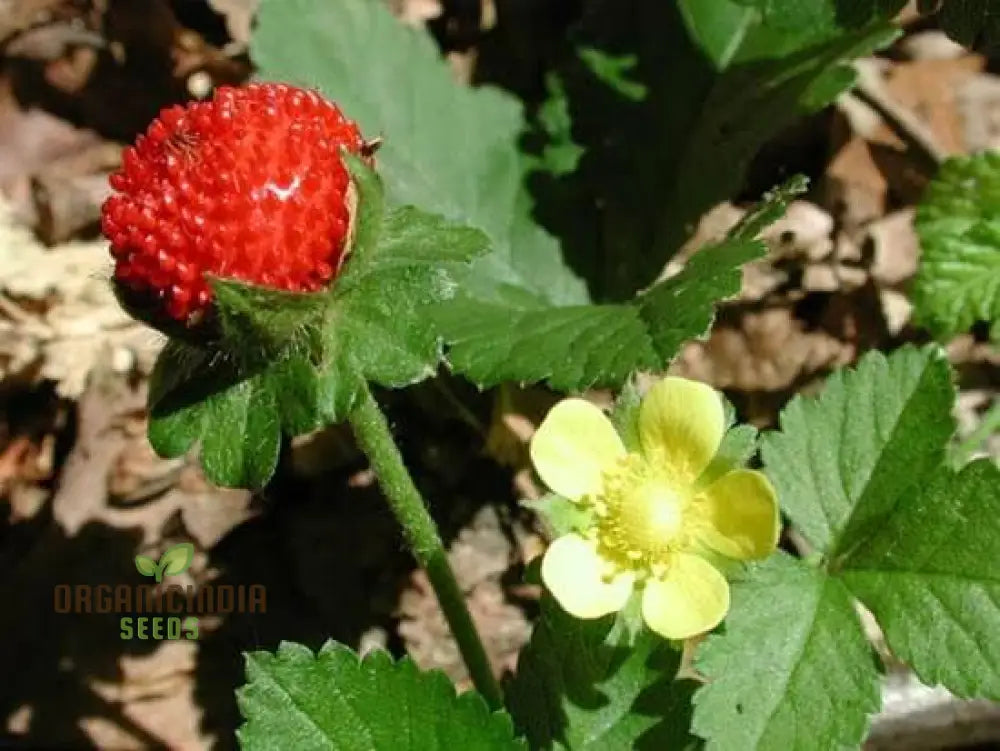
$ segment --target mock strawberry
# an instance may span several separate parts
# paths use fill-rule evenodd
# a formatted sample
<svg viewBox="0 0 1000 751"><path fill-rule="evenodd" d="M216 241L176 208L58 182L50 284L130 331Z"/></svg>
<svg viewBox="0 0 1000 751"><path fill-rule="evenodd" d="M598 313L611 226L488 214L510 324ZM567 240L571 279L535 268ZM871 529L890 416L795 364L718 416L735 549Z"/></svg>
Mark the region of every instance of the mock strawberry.
<svg viewBox="0 0 1000 751"><path fill-rule="evenodd" d="M220 87L211 100L166 108L123 154L122 168L109 179L115 192L102 207L102 226L115 260L114 277L120 290L158 315L190 327L203 320L213 301L206 274L294 292L314 292L331 283L343 262L350 227L349 178L340 149L361 153L366 150L357 125L344 117L338 107L315 92L281 84L263 83L238 88Z"/></svg>

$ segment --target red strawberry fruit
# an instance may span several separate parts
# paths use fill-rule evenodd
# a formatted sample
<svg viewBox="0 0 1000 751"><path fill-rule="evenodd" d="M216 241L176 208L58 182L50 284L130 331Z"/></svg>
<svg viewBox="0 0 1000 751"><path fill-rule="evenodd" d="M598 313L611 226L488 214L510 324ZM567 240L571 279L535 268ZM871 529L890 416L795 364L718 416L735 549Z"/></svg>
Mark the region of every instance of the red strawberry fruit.
<svg viewBox="0 0 1000 751"><path fill-rule="evenodd" d="M166 108L123 154L122 168L109 179L114 192L102 208L102 230L110 242L115 264L114 277L120 292L157 316L192 328L204 319L213 302L206 274L293 292L314 292L328 285L337 273L346 253L351 220L348 194L350 180L340 149L362 154L366 148L358 127L318 93L283 84L261 83L238 88L220 87L211 100Z"/></svg>

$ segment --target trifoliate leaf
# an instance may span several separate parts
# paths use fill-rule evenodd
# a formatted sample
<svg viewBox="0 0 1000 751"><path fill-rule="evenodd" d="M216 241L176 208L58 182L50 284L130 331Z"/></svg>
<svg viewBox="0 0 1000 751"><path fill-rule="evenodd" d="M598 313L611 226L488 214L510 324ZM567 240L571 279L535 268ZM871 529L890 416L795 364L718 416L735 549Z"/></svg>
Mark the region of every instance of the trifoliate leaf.
<svg viewBox="0 0 1000 751"><path fill-rule="evenodd" d="M780 414L781 433L768 433L761 441L765 470L777 490L783 509L812 545L833 560L859 542L897 503L912 496L944 460L944 449L955 428L951 413L954 395L949 366L943 354L934 346L922 350L906 347L888 357L876 351L864 356L855 370L841 370L829 378L819 398L797 397Z"/></svg>
<svg viewBox="0 0 1000 751"><path fill-rule="evenodd" d="M707 751L808 751L859 747L867 728L868 716L879 709L879 678L874 659L844 584L820 571L780 553L764 563L749 565L742 578L732 584L732 605L722 633L709 636L696 655L696 667L711 680L695 693L693 731L707 740Z"/></svg>
<svg viewBox="0 0 1000 751"><path fill-rule="evenodd" d="M1000 469L986 458L970 464L958 474L945 469L921 491L902 501L885 523L842 563L843 582L874 612L894 654L915 670L927 685L941 684L960 696L1000 699L1000 556Z"/></svg>
<svg viewBox="0 0 1000 751"><path fill-rule="evenodd" d="M272 475L278 459L282 434L296 435L346 417L360 388L369 380L392 388L414 383L435 373L442 355L442 338L433 324L432 308L453 296L471 260L487 251L487 237L479 230L455 225L410 207L385 209L380 180L357 159L349 160L360 200L354 246L341 272L327 291L299 295L216 279L214 286L223 339L198 346L173 341L163 350L152 380L150 442L163 456L180 456L201 440L201 460L208 479L221 486L262 487Z"/></svg>
<svg viewBox="0 0 1000 751"><path fill-rule="evenodd" d="M780 554L761 566L750 566L733 588L733 604L723 635L709 637L697 665L712 681L697 693L694 730L709 740L709 749L797 749L857 747L877 702L874 668L850 598L857 597L876 617L894 654L910 665L927 684L939 683L960 695L1000 698L1000 650L995 639L1000 619L1000 469L985 459L956 473L943 458L952 431L953 386L945 357L934 346L919 350L906 347L888 356L869 353L854 370L834 374L819 397L795 399L781 414L782 432L765 435L762 455L786 512L822 555L813 567Z"/></svg>
<svg viewBox="0 0 1000 751"><path fill-rule="evenodd" d="M674 681L681 655L667 642L645 630L634 638L611 617L586 622L566 615L550 597L543 598L541 616L529 644L519 656L517 672L506 691L507 702L517 728L524 733L532 749L572 749L578 751L605 749L668 749L682 751L696 746L697 741L688 734L692 681Z"/></svg>
<svg viewBox="0 0 1000 751"><path fill-rule="evenodd" d="M387 653L377 650L363 659L342 645L329 642L316 654L304 646L285 642L276 653L254 652L246 656L247 684L237 691L238 705L246 721L236 733L242 749L268 751L278 748L355 751L395 751L399 749L460 749L464 751L493 751L526 749L524 743L515 738L509 716L503 712L490 712L481 696L470 690L459 697L445 674L435 671L422 673L408 658L395 663Z"/></svg>
<svg viewBox="0 0 1000 751"><path fill-rule="evenodd" d="M370 138L380 134L385 140L378 153L378 164L393 202L414 204L457 222L479 228L488 234L494 251L480 260L470 280L481 300L495 299L511 287L537 303L573 304L587 301L585 288L563 262L557 241L530 220L531 204L522 183L524 169L517 145L523 126L521 107L513 97L491 87L472 89L458 84L428 34L397 22L382 2L369 0L265 0L258 14L251 52L262 78L321 88Z"/></svg>
<svg viewBox="0 0 1000 751"><path fill-rule="evenodd" d="M973 156L952 158L946 162L928 188L918 209L915 225L920 238L922 251L918 272L913 285L913 300L918 319L938 337L946 337L967 331L977 320L992 323L994 338L1000 340L1000 153L989 152Z"/></svg>

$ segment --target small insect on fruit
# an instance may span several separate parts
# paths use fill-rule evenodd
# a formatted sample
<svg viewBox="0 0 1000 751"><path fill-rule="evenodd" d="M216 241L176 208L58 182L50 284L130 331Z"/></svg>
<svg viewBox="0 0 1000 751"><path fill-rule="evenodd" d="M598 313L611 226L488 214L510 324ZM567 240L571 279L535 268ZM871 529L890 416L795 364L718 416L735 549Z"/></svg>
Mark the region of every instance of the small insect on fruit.
<svg viewBox="0 0 1000 751"><path fill-rule="evenodd" d="M361 150L361 154L364 158L369 160L373 158L375 154L384 142L384 138L382 136L378 136L363 143Z"/></svg>
<svg viewBox="0 0 1000 751"><path fill-rule="evenodd" d="M197 136L192 132L185 130L181 130L176 132L169 134L163 145L164 151L177 157L193 158L195 154L198 141Z"/></svg>

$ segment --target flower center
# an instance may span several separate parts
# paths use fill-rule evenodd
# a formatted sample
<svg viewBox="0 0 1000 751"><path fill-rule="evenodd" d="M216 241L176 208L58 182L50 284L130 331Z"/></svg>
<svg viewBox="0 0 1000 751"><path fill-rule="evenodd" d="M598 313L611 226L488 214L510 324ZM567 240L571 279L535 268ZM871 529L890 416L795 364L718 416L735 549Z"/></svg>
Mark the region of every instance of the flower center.
<svg viewBox="0 0 1000 751"><path fill-rule="evenodd" d="M662 472L653 467L637 454L629 454L605 474L602 491L592 499L597 518L597 540L606 556L621 566L631 569L650 569L668 564L671 553L686 546L685 517L689 503L689 495L686 488L678 485Z"/></svg>

